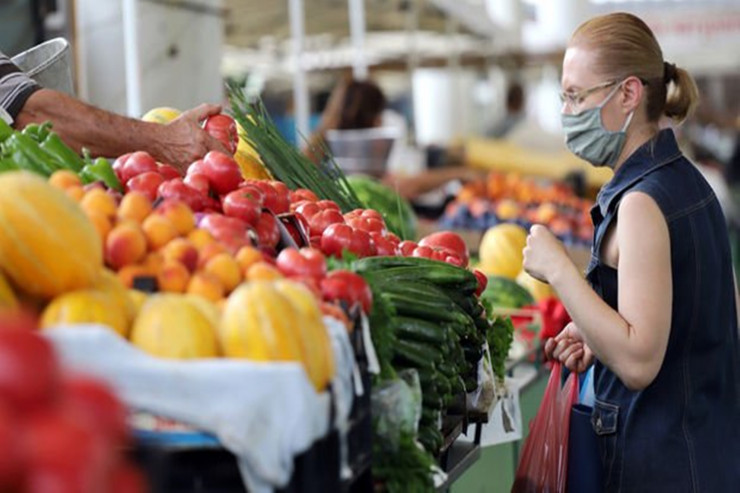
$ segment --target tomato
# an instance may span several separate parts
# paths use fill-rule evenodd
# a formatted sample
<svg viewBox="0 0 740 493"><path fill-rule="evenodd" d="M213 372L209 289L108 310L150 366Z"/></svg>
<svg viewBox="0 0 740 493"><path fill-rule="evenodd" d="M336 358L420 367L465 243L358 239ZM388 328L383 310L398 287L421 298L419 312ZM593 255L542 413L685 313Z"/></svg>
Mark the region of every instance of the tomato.
<svg viewBox="0 0 740 493"><path fill-rule="evenodd" d="M120 178L122 183L127 183L131 178L147 172L158 172L157 161L149 154L143 151L138 151L131 154L125 161L121 169L121 173Z"/></svg>
<svg viewBox="0 0 740 493"><path fill-rule="evenodd" d="M59 369L57 361L50 343L45 339L36 333L28 330L0 330L0 402L5 402L13 409L21 413L26 413L40 407L48 405L55 399L58 389Z"/></svg>
<svg viewBox="0 0 740 493"><path fill-rule="evenodd" d="M204 196L208 194L210 190L210 183L208 179L205 174L197 173L188 173L183 181L185 184L201 193Z"/></svg>
<svg viewBox="0 0 740 493"><path fill-rule="evenodd" d="M209 151L203 159L203 169L204 173L208 178L214 190L220 195L224 195L232 191L237 189L242 181L241 172L237 163L233 158L219 151Z"/></svg>
<svg viewBox="0 0 740 493"><path fill-rule="evenodd" d="M222 204L223 210L225 215L238 218L253 226L256 226L261 213L261 209L259 199L254 199L255 195L247 190L241 188L227 194L223 199Z"/></svg>
<svg viewBox="0 0 740 493"><path fill-rule="evenodd" d="M412 256L414 250L418 247L417 243L409 240L405 240L398 243L398 248L401 255L405 257Z"/></svg>
<svg viewBox="0 0 740 493"><path fill-rule="evenodd" d="M348 218L345 216L346 222L355 229L370 233L376 232L383 234L386 232L385 224L383 220L372 217L366 217L360 216Z"/></svg>
<svg viewBox="0 0 740 493"><path fill-rule="evenodd" d="M325 300L330 301L341 300L347 303L351 310L357 303L364 312L369 314L372 308L372 293L366 281L358 274L345 270L336 270L329 273L321 282L321 288L322 294Z"/></svg>
<svg viewBox="0 0 740 493"><path fill-rule="evenodd" d="M293 276L314 278L319 280L325 276L327 271L326 260L322 252L313 248L307 247L299 250L294 248L285 248L277 256L276 264L279 270L285 275L289 277Z"/></svg>
<svg viewBox="0 0 740 493"><path fill-rule="evenodd" d="M369 233L363 230L353 229L349 250L359 257L375 256L377 252L376 246Z"/></svg>
<svg viewBox="0 0 740 493"><path fill-rule="evenodd" d="M112 164L112 168L121 182L125 183L126 181L122 179L123 174L122 171L124 166L126 162L133 153L126 153L116 158Z"/></svg>
<svg viewBox="0 0 740 493"><path fill-rule="evenodd" d="M205 196L200 192L184 183L183 179L179 178L163 182L158 189L158 195L163 198L177 200L183 202L190 207L191 211L198 212L204 209L205 202Z"/></svg>
<svg viewBox="0 0 740 493"><path fill-rule="evenodd" d="M371 232L370 235L375 245L376 249L376 254L379 256L398 256L398 244L394 242L389 238L378 232Z"/></svg>
<svg viewBox="0 0 740 493"><path fill-rule="evenodd" d="M256 226L256 230L259 241L259 245L270 248L276 248L280 240L280 232L277 221L273 215L266 212L262 212L259 218Z"/></svg>
<svg viewBox="0 0 740 493"><path fill-rule="evenodd" d="M84 376L77 376L66 379L63 383L64 408L79 422L85 423L101 433L109 442L109 446L116 447L126 444L130 436L127 421L127 410L108 387L99 381Z"/></svg>
<svg viewBox="0 0 740 493"><path fill-rule="evenodd" d="M488 279L486 275L481 271L476 268L473 272L478 282L478 284L475 295L479 297L486 288L488 283Z"/></svg>
<svg viewBox="0 0 740 493"><path fill-rule="evenodd" d="M238 135L236 123L232 117L223 114L209 116L204 123L204 128L206 132L221 142L224 146L232 155L236 152L238 145Z"/></svg>
<svg viewBox="0 0 740 493"><path fill-rule="evenodd" d="M20 448L21 429L19 425L17 417L0 401L0 443L3 447L2 453L0 453L0 490L5 491L21 491L20 485L23 474L23 466Z"/></svg>
<svg viewBox="0 0 740 493"><path fill-rule="evenodd" d="M321 210L332 209L341 212L341 210L339 206L334 202L330 200L321 200L317 202L317 204Z"/></svg>
<svg viewBox="0 0 740 493"><path fill-rule="evenodd" d="M205 169L203 160L200 159L195 161L189 165L186 171L186 175L195 174L201 174L205 175Z"/></svg>
<svg viewBox="0 0 740 493"><path fill-rule="evenodd" d="M463 262L463 266L467 266L469 259L469 255L467 246L462 238L458 234L447 231L443 231L439 232L433 233L423 238L419 243L420 246L427 246L439 249L443 249L455 254Z"/></svg>
<svg viewBox="0 0 740 493"><path fill-rule="evenodd" d="M290 191L286 185L282 182L273 180L273 181L268 182L276 192L276 209L272 211L276 214L281 214L286 213L290 211L290 198L289 200Z"/></svg>
<svg viewBox="0 0 740 493"><path fill-rule="evenodd" d="M150 201L154 201L156 199L159 187L165 180L158 172L145 172L130 179L126 184L126 191L137 191L142 193L148 197Z"/></svg>
<svg viewBox="0 0 740 493"><path fill-rule="evenodd" d="M291 205L292 204L305 200L312 202L316 202L319 200L315 193L310 190L302 188L299 188L289 192L289 197Z"/></svg>
<svg viewBox="0 0 740 493"><path fill-rule="evenodd" d="M79 422L68 414L61 411L51 410L35 414L26 421L26 428L23 438L23 449L29 473L27 479L27 492L66 492L103 491L107 472L114 461L115 449L106 445L105 439L83 423Z"/></svg>
<svg viewBox="0 0 740 493"><path fill-rule="evenodd" d="M159 163L158 166L158 171L164 178L166 180L177 178L182 178L183 174L176 168L172 165Z"/></svg>
<svg viewBox="0 0 740 493"><path fill-rule="evenodd" d="M332 208L322 209L317 203L311 202L305 202L295 210L296 212L304 216L308 222L311 236L315 236L322 235L328 226L332 224L345 222L344 218L340 212Z"/></svg>
<svg viewBox="0 0 740 493"><path fill-rule="evenodd" d="M199 222L199 227L210 232L212 236L218 240L232 238L232 237L241 238L246 238L248 226L246 222L238 218L232 217L228 217L222 214L216 213L212 213L207 215Z"/></svg>
<svg viewBox="0 0 740 493"><path fill-rule="evenodd" d="M424 258L433 259L434 251L431 247L425 246L418 246L412 251L411 256L414 257L419 257Z"/></svg>
<svg viewBox="0 0 740 493"><path fill-rule="evenodd" d="M335 223L328 226L323 232L321 236L321 250L327 255L333 255L341 258L344 249L350 250L354 230L348 225L340 223Z"/></svg>

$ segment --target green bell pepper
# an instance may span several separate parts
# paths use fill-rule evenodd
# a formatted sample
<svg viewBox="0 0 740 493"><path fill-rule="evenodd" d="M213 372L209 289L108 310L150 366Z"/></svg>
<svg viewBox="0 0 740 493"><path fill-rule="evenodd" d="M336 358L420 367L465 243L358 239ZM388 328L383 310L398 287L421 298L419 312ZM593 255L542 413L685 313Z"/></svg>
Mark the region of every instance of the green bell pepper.
<svg viewBox="0 0 740 493"><path fill-rule="evenodd" d="M10 157L17 165L19 169L30 171L49 177L53 172L62 167L55 158L39 147L39 144L30 137L22 133L16 132L7 139L3 144L6 155Z"/></svg>
<svg viewBox="0 0 740 493"><path fill-rule="evenodd" d="M45 122L41 124L30 124L25 127L22 131L23 134L30 137L38 143L43 142L50 132L52 125L50 122Z"/></svg>
<svg viewBox="0 0 740 493"><path fill-rule="evenodd" d="M107 159L100 157L85 165L80 172L80 177L84 183L91 183L97 181L102 181L108 188L123 192L123 188L114 171L111 165Z"/></svg>
<svg viewBox="0 0 740 493"><path fill-rule="evenodd" d="M19 169L15 163L12 159L6 157L2 157L1 159L0 157L0 172L10 171Z"/></svg>
<svg viewBox="0 0 740 493"><path fill-rule="evenodd" d="M14 133L14 129L7 123L4 120L0 119L0 142L4 141Z"/></svg>
<svg viewBox="0 0 740 493"><path fill-rule="evenodd" d="M82 169L85 163L80 155L67 146L55 132L50 132L39 146L49 154L55 157L58 162L66 169L78 172Z"/></svg>

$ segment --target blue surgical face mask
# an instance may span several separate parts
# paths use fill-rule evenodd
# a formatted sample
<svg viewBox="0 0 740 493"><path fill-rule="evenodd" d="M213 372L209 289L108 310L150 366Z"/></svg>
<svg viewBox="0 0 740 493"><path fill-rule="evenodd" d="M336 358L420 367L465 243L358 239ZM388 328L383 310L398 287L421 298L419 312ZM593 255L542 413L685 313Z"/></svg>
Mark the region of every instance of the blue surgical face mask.
<svg viewBox="0 0 740 493"><path fill-rule="evenodd" d="M609 101L621 86L620 82L600 104L593 108L584 110L577 114L561 114L562 125L565 135L565 142L571 152L595 166L606 166L613 165L619 157L624 146L627 129L633 116L634 111L629 114L621 130L612 132L604 128L601 116L601 110Z"/></svg>

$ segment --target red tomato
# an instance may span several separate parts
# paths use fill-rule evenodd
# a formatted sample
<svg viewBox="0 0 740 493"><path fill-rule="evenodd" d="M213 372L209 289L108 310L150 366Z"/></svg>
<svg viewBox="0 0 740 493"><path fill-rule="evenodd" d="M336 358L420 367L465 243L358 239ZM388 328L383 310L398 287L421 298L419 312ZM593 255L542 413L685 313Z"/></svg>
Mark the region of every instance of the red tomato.
<svg viewBox="0 0 740 493"><path fill-rule="evenodd" d="M254 198L254 195L243 189L238 189L224 196L222 203L223 210L225 215L238 218L253 226L256 226L261 213L259 200Z"/></svg>
<svg viewBox="0 0 740 493"><path fill-rule="evenodd" d="M259 218L256 226L256 230L259 241L259 245L270 248L276 248L280 240L280 232L277 221L273 215L266 212L262 212Z"/></svg>
<svg viewBox="0 0 740 493"><path fill-rule="evenodd" d="M27 330L0 330L0 391L1 401L7 403L11 410L16 410L20 413L25 413L50 404L56 397L58 389L59 369L56 358L49 342L38 334Z"/></svg>
<svg viewBox="0 0 740 493"><path fill-rule="evenodd" d="M480 296L482 292L486 289L488 282L488 278L484 273L477 269L476 268L473 272L478 282L478 286L475 292L476 296Z"/></svg>
<svg viewBox="0 0 740 493"><path fill-rule="evenodd" d="M200 159L195 161L189 165L186 171L186 175L195 174L201 174L205 175L205 169L203 160Z"/></svg>
<svg viewBox="0 0 740 493"><path fill-rule="evenodd" d="M15 415L8 410L5 405L0 403L0 442L3 446L2 454L0 452L0 490L5 491L23 491L20 487L23 474L23 468L22 455L20 449L21 428Z"/></svg>
<svg viewBox="0 0 740 493"><path fill-rule="evenodd" d="M319 200L315 193L310 190L302 188L299 188L289 192L289 197L291 204L293 204L305 200L313 202L317 202Z"/></svg>
<svg viewBox="0 0 740 493"><path fill-rule="evenodd" d="M208 194L210 190L210 183L208 179L204 174L196 173L188 173L183 181L185 184L201 193L204 196Z"/></svg>
<svg viewBox="0 0 740 493"><path fill-rule="evenodd" d="M158 195L163 198L177 200L183 202L189 206L193 212L198 212L204 209L205 196L197 190L186 185L182 179L174 179L162 183L158 189Z"/></svg>
<svg viewBox="0 0 740 493"><path fill-rule="evenodd" d="M341 258L343 250L347 249L350 250L354 230L348 225L340 223L336 223L328 226L323 232L321 239L321 250L327 255L333 255Z"/></svg>
<svg viewBox="0 0 740 493"><path fill-rule="evenodd" d="M166 180L177 178L182 178L183 174L179 170L173 166L168 164L163 164L159 163L158 166L158 171L164 178Z"/></svg>
<svg viewBox="0 0 740 493"><path fill-rule="evenodd" d="M259 189L263 194L263 207L270 209L273 213L278 214L289 212L290 208L287 195L281 195L273 186L270 182L262 180L251 180L246 183Z"/></svg>
<svg viewBox="0 0 740 493"><path fill-rule="evenodd" d="M394 242L389 238L378 232L371 232L370 235L374 243L376 248L376 252L378 256L398 256L398 244Z"/></svg>
<svg viewBox="0 0 740 493"><path fill-rule="evenodd" d="M130 436L127 421L127 410L108 387L101 382L87 377L76 376L63 382L64 407L78 422L83 423L100 432L109 442L109 446L116 447L126 444Z"/></svg>
<svg viewBox="0 0 740 493"><path fill-rule="evenodd" d="M158 172L145 172L130 179L126 184L126 191L137 191L146 195L150 201L154 201L156 199L158 190L161 185L165 180Z"/></svg>
<svg viewBox="0 0 740 493"><path fill-rule="evenodd" d="M120 179L123 183L127 183L131 178L147 172L158 172L157 161L149 154L143 151L138 151L131 154L125 161L122 167Z"/></svg>
<svg viewBox="0 0 740 493"><path fill-rule="evenodd" d="M348 304L350 309L358 303L364 312L369 314L372 308L372 293L366 281L359 274L344 270L336 270L329 273L321 282L321 289L324 299L328 301L342 300Z"/></svg>
<svg viewBox="0 0 740 493"><path fill-rule="evenodd" d="M35 414L27 420L23 441L23 448L28 469L27 492L65 492L104 491L106 475L114 459L115 449L106 446L105 438L95 433L83 423L79 423L66 413L47 411Z"/></svg>
<svg viewBox="0 0 740 493"><path fill-rule="evenodd" d="M386 231L385 224L382 219L378 219L373 217L369 217L357 216L358 217L347 218L345 217L346 222L355 229L370 233L374 232L384 234Z"/></svg>
<svg viewBox="0 0 740 493"><path fill-rule="evenodd" d="M238 134L236 124L233 118L225 114L211 115L205 120L204 127L205 131L221 142L224 146L232 155L236 152L238 145Z"/></svg>
<svg viewBox="0 0 740 493"><path fill-rule="evenodd" d="M447 231L443 231L439 232L433 233L423 238L419 243L420 246L427 246L439 249L444 249L457 255L462 261L464 266L467 266L469 259L469 255L467 246L462 238L458 234Z"/></svg>
<svg viewBox="0 0 740 493"><path fill-rule="evenodd" d="M410 255L413 257L418 257L432 259L434 258L434 249L428 246L417 246Z"/></svg>
<svg viewBox="0 0 740 493"><path fill-rule="evenodd" d="M203 160L204 173L208 178L214 190L220 195L224 195L238 188L242 180L241 173L238 165L233 158L219 151L211 151L206 154Z"/></svg>
<svg viewBox="0 0 740 493"><path fill-rule="evenodd" d="M285 275L289 277L307 277L319 280L325 276L327 271L326 259L320 251L313 248L307 247L299 250L294 248L285 248L277 256L276 264L279 270Z"/></svg>
<svg viewBox="0 0 740 493"><path fill-rule="evenodd" d="M286 213L290 211L290 198L289 200L290 191L286 185L282 182L273 180L269 182L269 183L275 191L277 196L276 203L276 210L274 210L275 214L281 214Z"/></svg>
<svg viewBox="0 0 740 493"><path fill-rule="evenodd" d="M216 213L212 213L206 215L201 221L199 225L200 228L208 230L216 239L232 237L246 237L248 226L246 222L238 218L232 217L228 217L224 215Z"/></svg>
<svg viewBox="0 0 740 493"><path fill-rule="evenodd" d="M112 167L118 178L121 183L125 183L127 181L122 179L123 175L122 171L124 166L126 162L133 153L127 153L122 155L115 159L113 163L112 162Z"/></svg>
<svg viewBox="0 0 740 493"><path fill-rule="evenodd" d="M239 191L248 196L256 203L257 203L261 211L264 201L264 192L256 186L246 183L241 185L238 189Z"/></svg>
<svg viewBox="0 0 740 493"><path fill-rule="evenodd" d="M112 493L145 493L149 491L145 478L139 470L131 464L125 463L119 463L111 472L109 478L109 489L103 490Z"/></svg>
<svg viewBox="0 0 740 493"><path fill-rule="evenodd" d="M330 200L321 200L317 202L317 204L322 210L331 209L341 212L341 210L338 205L334 202Z"/></svg>
<svg viewBox="0 0 740 493"><path fill-rule="evenodd" d="M352 236L352 240L350 244L349 250L359 257L375 256L377 253L376 247L374 242L370 236L370 234L363 230L353 229Z"/></svg>
<svg viewBox="0 0 740 493"><path fill-rule="evenodd" d="M345 222L340 212L332 209L328 209L319 212L308 219L310 231L310 235L322 235L323 233L330 225L339 223L340 224Z"/></svg>
<svg viewBox="0 0 740 493"><path fill-rule="evenodd" d="M405 240L398 243L398 248L401 255L405 257L412 256L414 250L418 247L417 243L409 240Z"/></svg>

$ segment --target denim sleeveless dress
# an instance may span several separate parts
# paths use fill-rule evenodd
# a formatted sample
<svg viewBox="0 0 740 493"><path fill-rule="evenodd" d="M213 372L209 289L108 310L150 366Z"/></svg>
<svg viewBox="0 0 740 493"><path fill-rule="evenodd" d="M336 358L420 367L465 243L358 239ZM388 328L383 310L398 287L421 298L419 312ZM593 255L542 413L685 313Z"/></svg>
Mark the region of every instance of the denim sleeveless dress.
<svg viewBox="0 0 740 493"><path fill-rule="evenodd" d="M669 227L673 287L672 322L667 350L661 369L653 382L641 391L630 391L609 368L596 361L594 375L595 403L591 421L598 438L605 483L604 492L740 492L740 361L731 256L725 220L715 195L700 173L681 153L671 130L663 130L631 156L602 189L591 212L595 228L591 260L586 275L594 290L615 310L618 306L618 272L600 261L601 243L610 224L616 217L620 201L627 192L640 191L652 197L662 212Z"/></svg>

